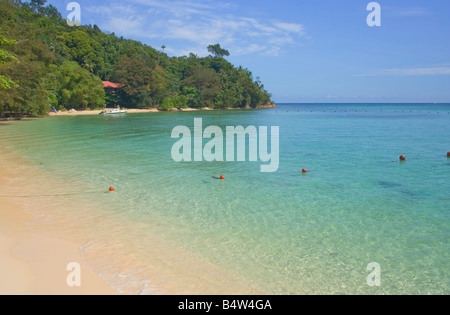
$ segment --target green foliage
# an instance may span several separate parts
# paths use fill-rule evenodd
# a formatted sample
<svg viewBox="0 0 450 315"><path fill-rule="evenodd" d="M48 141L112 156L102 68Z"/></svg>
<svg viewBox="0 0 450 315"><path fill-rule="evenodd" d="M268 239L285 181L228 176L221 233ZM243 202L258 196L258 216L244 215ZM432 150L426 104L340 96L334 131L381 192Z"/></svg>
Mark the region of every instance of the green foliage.
<svg viewBox="0 0 450 315"><path fill-rule="evenodd" d="M220 44L214 44L216 45L211 45L207 48L210 53L211 53L216 57L221 57L228 56L230 55L229 51L226 50L221 48Z"/></svg>
<svg viewBox="0 0 450 315"><path fill-rule="evenodd" d="M17 60L16 58L10 51L4 50L0 48L0 64L3 64L10 61ZM17 87L17 84L10 79L5 76L1 74L0 75L0 89L9 89L12 87ZM3 46L13 46L15 43L15 41L5 38L1 32L0 33L0 47Z"/></svg>
<svg viewBox="0 0 450 315"><path fill-rule="evenodd" d="M153 107L162 101L164 97L164 91L167 87L168 84L163 75L163 70L159 67L150 68L151 64L141 60L131 58L126 56L114 66L114 70L111 76L113 80L124 85L118 92L122 101L129 107L135 107L140 108Z"/></svg>
<svg viewBox="0 0 450 315"><path fill-rule="evenodd" d="M47 1L48 0L31 0L30 3L31 9L32 7L35 11L40 12L40 11L43 7Z"/></svg>
<svg viewBox="0 0 450 315"><path fill-rule="evenodd" d="M194 87L200 92L203 105L207 107L215 107L214 104L215 98L220 94L221 84L219 76L214 70L210 68L200 67L193 67L189 73L189 76L183 80L183 86Z"/></svg>
<svg viewBox="0 0 450 315"><path fill-rule="evenodd" d="M174 108L179 109L188 108L188 100L187 96L183 95L173 97L164 99L161 106L160 107L161 110L165 110L166 111Z"/></svg>
<svg viewBox="0 0 450 315"><path fill-rule="evenodd" d="M0 71L17 84L8 90L0 89L0 116L12 115L16 116L25 115L41 115L46 113L51 107L50 101L51 97L46 85L51 73L50 65L54 59L47 46L38 40L27 40L18 42L12 48L18 62L7 62L0 66Z"/></svg>
<svg viewBox="0 0 450 315"><path fill-rule="evenodd" d="M201 99L201 94L199 90L195 87L184 86L183 91L182 90L182 95L186 96L187 100L187 104L189 108L198 108L202 106Z"/></svg>
<svg viewBox="0 0 450 315"><path fill-rule="evenodd" d="M74 61L78 62L82 67L94 73L98 73L104 66L104 62L102 56L102 49L100 44L96 41L89 37L87 33L80 30L77 30L72 32L63 34L62 37L66 46L70 49L70 54Z"/></svg>
<svg viewBox="0 0 450 315"><path fill-rule="evenodd" d="M53 20L62 20L62 16L57 9L52 5L50 5L46 7L42 7L40 10L40 13L47 17L48 17Z"/></svg>
<svg viewBox="0 0 450 315"><path fill-rule="evenodd" d="M105 99L106 107L111 108L116 108L121 102L121 100L117 92L109 90L106 90L105 93Z"/></svg>
<svg viewBox="0 0 450 315"><path fill-rule="evenodd" d="M43 62L35 60L36 55L31 54L28 56L19 56L20 63L10 64L2 69L7 75L11 77L14 82L17 82L18 86L7 90L0 89L0 112L1 116L5 116L5 112L15 116L26 115L39 115L43 114L50 108L48 91L45 86L45 80L49 74ZM29 48L34 47L31 44Z"/></svg>
<svg viewBox="0 0 450 315"><path fill-rule="evenodd" d="M91 26L70 27L53 5L46 5L46 0L33 0L26 2L15 0L0 0L0 115L44 115L52 108L80 109L119 105L130 108L158 107L164 109L192 107L191 108L209 107L214 108L242 107L257 107L271 102L271 97L259 80L254 80L251 72L241 67L237 68L223 58L231 54L218 44L207 46L211 56L201 58L193 54L181 57L169 57L164 52L166 47L162 46L160 51L136 41L103 32L95 25ZM113 92L109 91L105 92L101 84L101 80L119 83L123 86Z"/></svg>
<svg viewBox="0 0 450 315"><path fill-rule="evenodd" d="M105 93L101 79L92 74L88 71L80 67L78 63L74 62L66 62L57 70L57 79L59 83L58 91L59 91L58 99L60 100L60 105L66 108L81 110L85 110L90 106L96 108L105 106Z"/></svg>

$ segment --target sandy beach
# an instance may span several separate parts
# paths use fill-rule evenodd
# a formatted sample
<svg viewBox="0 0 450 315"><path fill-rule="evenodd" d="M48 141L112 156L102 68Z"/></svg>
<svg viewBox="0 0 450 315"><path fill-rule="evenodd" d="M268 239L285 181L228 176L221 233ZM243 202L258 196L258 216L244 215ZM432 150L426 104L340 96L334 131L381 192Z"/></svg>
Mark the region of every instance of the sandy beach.
<svg viewBox="0 0 450 315"><path fill-rule="evenodd" d="M69 116L81 116L98 115L103 111L101 110L93 110L89 111L88 110L84 111L64 111L62 112L60 111L56 113L54 112L50 112L49 115L50 117ZM128 114L153 113L164 112L154 108L152 109L126 109ZM187 109L183 109L177 110L179 109L170 110L173 111L183 112L202 111L209 111L213 109L207 108L198 109L190 108L185 108Z"/></svg>
<svg viewBox="0 0 450 315"><path fill-rule="evenodd" d="M54 112L50 112L49 115L50 117L67 116L79 116L94 115L98 115L103 111L101 110L94 110L90 111L86 110L87 111L61 111L56 113ZM157 109L127 109L127 113L150 113L159 112L159 110Z"/></svg>
<svg viewBox="0 0 450 315"><path fill-rule="evenodd" d="M43 171L18 154L7 149L0 140L0 163L2 167L0 180L0 295L87 295L146 294L246 294L259 292L240 279L236 278L220 268L158 238L147 238L143 243L152 245L146 246L146 258L140 257L133 248L136 244L128 243L126 239L132 233L138 233L142 239L142 227L136 223L126 224L96 212L96 207L85 202L82 196L54 197L49 191L61 190L62 182ZM67 271L67 266L72 262L79 263L81 271L81 287L68 287L67 278L73 270ZM150 284L144 284L150 279ZM129 275L129 279L122 276Z"/></svg>
<svg viewBox="0 0 450 315"><path fill-rule="evenodd" d="M34 229L29 226L34 222L34 217L25 211L22 204L24 199L11 197L17 191L12 186L20 168L18 164L20 158L9 152L3 151L0 157L2 168L0 176L0 295L80 295L91 294L112 295L118 293L104 281L84 262L79 250L82 243L73 240L69 240L55 232L49 234ZM81 287L69 287L66 280L71 272L66 270L69 263L76 262L80 265L81 277Z"/></svg>
<svg viewBox="0 0 450 315"><path fill-rule="evenodd" d="M47 114L51 117L68 116L74 116L99 115L103 110L92 110L78 111L70 110L72 111L66 111L50 112ZM165 112L166 111L161 111L155 108L149 109L126 109L128 114L151 113ZM168 111L170 112L182 112L205 111L211 111L215 109L210 108L207 107L203 108L192 108L174 109ZM270 105L265 105L258 108L258 109L275 108L277 107L273 104L268 104ZM243 110L240 108L226 108L226 110ZM244 108L247 109L252 109L250 108Z"/></svg>

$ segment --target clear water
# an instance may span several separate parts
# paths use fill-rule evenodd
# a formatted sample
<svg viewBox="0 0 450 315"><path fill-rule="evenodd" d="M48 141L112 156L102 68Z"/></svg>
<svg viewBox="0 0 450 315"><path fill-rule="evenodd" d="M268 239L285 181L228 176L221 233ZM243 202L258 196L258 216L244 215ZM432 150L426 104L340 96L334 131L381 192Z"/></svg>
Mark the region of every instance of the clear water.
<svg viewBox="0 0 450 315"><path fill-rule="evenodd" d="M275 294L450 294L450 160L445 156L450 149L450 104L280 104L278 109L236 111L133 114L107 118L90 116L47 118L8 124L0 129L8 148L20 153L39 167L68 184L60 187L51 187L51 193L63 193L71 186L75 192L94 192L114 186L116 193L83 194L83 199L97 205L90 212L107 213L108 220L121 222L121 228L108 234L123 244L130 244L128 254L144 265L154 257L150 253L155 237L165 244L172 244L245 282L260 293ZM171 149L176 140L171 139L171 130L180 124L192 127L196 117L203 118L203 125L232 126L280 126L280 169L274 174L260 172L260 163L207 162L197 163L175 163L171 157ZM122 273L115 286L125 293L132 284L141 293L162 293L143 270ZM365 281L370 272L365 269L371 261L381 264L381 287L369 287ZM99 273L112 282L113 275L107 275L113 259L90 256L88 244L85 249ZM76 197L47 198L49 203L65 204ZM407 163L401 163L398 158L402 154L407 155ZM215 180L211 177L226 175L226 181ZM91 243L92 253L100 249ZM302 175L302 167L310 172Z"/></svg>

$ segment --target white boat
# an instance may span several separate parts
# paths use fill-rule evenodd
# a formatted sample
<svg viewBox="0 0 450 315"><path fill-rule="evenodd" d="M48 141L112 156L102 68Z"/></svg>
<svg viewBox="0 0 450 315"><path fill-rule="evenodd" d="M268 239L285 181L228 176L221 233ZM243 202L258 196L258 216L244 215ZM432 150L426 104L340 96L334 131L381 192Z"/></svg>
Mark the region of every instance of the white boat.
<svg viewBox="0 0 450 315"><path fill-rule="evenodd" d="M107 109L103 111L99 114L102 115L107 115L120 114L124 114L128 112L126 110L116 109Z"/></svg>

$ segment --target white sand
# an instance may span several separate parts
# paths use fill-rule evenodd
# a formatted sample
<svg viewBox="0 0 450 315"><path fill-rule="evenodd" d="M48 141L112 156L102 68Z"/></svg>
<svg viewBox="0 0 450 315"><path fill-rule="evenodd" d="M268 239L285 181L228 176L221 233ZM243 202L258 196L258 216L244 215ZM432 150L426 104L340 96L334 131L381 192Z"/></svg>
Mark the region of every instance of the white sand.
<svg viewBox="0 0 450 315"><path fill-rule="evenodd" d="M0 156L0 161L2 168L0 175L0 222L0 295L16 295L21 294L32 295L36 294L43 295L75 295L96 294L109 295L118 293L104 281L84 262L79 249L82 244L65 239L57 233L52 233L52 237L31 229L28 224L34 220L32 216L26 213L22 207L18 198L2 197L12 191L11 181L16 165L11 165L11 159L15 159L10 153L2 152ZM81 270L81 287L69 287L66 280L70 272L65 269L70 262L76 262L80 264Z"/></svg>

